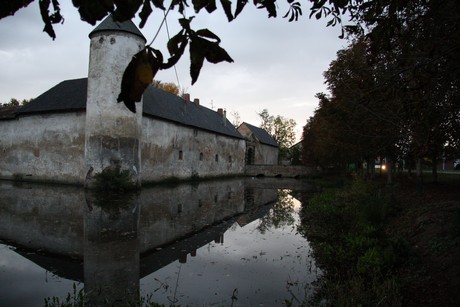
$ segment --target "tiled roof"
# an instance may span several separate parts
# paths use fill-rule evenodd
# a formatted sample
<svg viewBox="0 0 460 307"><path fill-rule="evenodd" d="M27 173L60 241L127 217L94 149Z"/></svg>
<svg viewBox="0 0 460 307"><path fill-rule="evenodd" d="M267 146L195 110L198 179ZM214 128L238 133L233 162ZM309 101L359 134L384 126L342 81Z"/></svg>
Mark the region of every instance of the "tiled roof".
<svg viewBox="0 0 460 307"><path fill-rule="evenodd" d="M240 134L228 120L212 110L192 102L187 102L183 99L179 97L152 86L149 86L144 93L143 99L143 114L149 116L177 123L182 125L189 126L237 138L243 138ZM86 109L87 83L87 78L67 80L60 83L36 98L31 102L25 106L19 109L18 114L77 111Z"/></svg>
<svg viewBox="0 0 460 307"><path fill-rule="evenodd" d="M278 147L278 143L276 141L267 131L263 129L244 122L242 125L246 125L248 128L259 141L260 143L276 147Z"/></svg>
<svg viewBox="0 0 460 307"><path fill-rule="evenodd" d="M20 114L40 112L54 112L67 111L86 110L87 82L87 78L80 78L82 79L67 80L60 83L53 87L36 98L30 103L19 109L18 113Z"/></svg>
<svg viewBox="0 0 460 307"><path fill-rule="evenodd" d="M190 101L187 102L183 99L177 96L154 87L150 85L144 93L144 97L143 110L144 114L176 122L181 124L215 132L226 135L238 138L242 138L241 134L236 129L228 120L217 113L217 112Z"/></svg>

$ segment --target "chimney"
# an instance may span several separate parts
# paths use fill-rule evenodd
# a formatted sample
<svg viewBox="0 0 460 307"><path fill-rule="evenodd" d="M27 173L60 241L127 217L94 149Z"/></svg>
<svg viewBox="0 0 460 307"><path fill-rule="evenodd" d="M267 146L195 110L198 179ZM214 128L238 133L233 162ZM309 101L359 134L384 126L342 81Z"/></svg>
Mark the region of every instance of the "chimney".
<svg viewBox="0 0 460 307"><path fill-rule="evenodd" d="M225 127L227 123L226 116L226 111L224 108L223 115L223 123Z"/></svg>
<svg viewBox="0 0 460 307"><path fill-rule="evenodd" d="M186 102L190 102L190 94L188 93L184 93L182 97L185 101Z"/></svg>
<svg viewBox="0 0 460 307"><path fill-rule="evenodd" d="M194 102L195 105L199 106L200 104L200 100L197 98L195 98L193 102Z"/></svg>
<svg viewBox="0 0 460 307"><path fill-rule="evenodd" d="M222 117L223 117L223 109L222 108L218 108L217 111L218 114Z"/></svg>

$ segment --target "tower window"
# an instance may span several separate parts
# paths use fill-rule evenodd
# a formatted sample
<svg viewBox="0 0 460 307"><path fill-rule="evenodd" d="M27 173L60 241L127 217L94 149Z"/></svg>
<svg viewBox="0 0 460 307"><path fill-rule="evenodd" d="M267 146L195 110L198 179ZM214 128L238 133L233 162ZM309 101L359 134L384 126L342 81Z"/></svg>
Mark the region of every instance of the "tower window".
<svg viewBox="0 0 460 307"><path fill-rule="evenodd" d="M183 160L183 152L181 149L179 152L179 160Z"/></svg>

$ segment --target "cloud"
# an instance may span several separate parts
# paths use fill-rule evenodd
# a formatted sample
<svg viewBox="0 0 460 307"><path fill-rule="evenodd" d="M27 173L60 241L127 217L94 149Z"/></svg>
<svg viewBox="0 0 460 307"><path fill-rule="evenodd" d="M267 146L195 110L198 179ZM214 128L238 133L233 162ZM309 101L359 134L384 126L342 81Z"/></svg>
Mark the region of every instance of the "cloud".
<svg viewBox="0 0 460 307"><path fill-rule="evenodd" d="M260 121L256 112L267 108L271 114L294 119L301 127L313 112L317 104L315 93L326 91L322 74L335 57L336 51L346 45L346 41L339 40L340 28L326 28L325 21L308 20L305 6L303 15L299 21L290 23L281 17L285 11L281 7L278 18L268 18L265 11L256 9L249 3L240 16L232 22L228 22L221 9L210 15L204 10L192 20L192 29L208 28L221 38L221 46L226 49L235 62L215 64L205 63L197 83L192 86L189 74L189 57L187 52L174 69L158 72L156 79L166 82L178 83L190 93L192 97L200 98L202 104L208 107L223 107L230 111L238 111L242 120L258 125ZM57 36L55 42L42 31L43 25L37 3L33 3L13 16L0 20L0 68L0 102L5 102L14 97L20 99L35 97L63 80L87 76L89 45L88 34L94 27L80 20L76 9L67 1L60 6L65 19L64 25L54 25ZM165 24L159 33L152 46L161 50L166 56L167 28L171 37L180 30L176 19L183 17L176 12L171 12ZM163 17L163 12L155 12L141 31L150 43L157 31ZM193 9L189 9L188 16L195 15ZM139 25L139 18L134 22Z"/></svg>

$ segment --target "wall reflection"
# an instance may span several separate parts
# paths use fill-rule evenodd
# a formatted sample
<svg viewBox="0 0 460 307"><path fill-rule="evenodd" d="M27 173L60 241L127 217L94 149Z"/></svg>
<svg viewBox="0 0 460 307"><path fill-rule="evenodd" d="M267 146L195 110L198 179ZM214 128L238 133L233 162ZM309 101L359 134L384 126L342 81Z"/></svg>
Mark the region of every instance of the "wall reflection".
<svg viewBox="0 0 460 307"><path fill-rule="evenodd" d="M212 241L219 243L224 241L223 233L237 221L241 226L263 216L270 207L262 205L274 204L278 197L276 188L260 188L259 182L237 179L221 181L204 182L197 184L182 184L174 187L162 186L147 188L136 194L124 195L103 195L73 187L40 185L27 185L15 186L7 182L0 183L0 240L16 247L23 256L59 276L84 283L85 295L88 305L108 304L108 300L114 303L133 302L139 300L139 279L148 275L177 260L184 264L188 257L196 257L196 250Z"/></svg>

